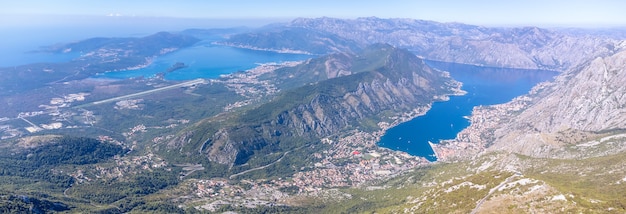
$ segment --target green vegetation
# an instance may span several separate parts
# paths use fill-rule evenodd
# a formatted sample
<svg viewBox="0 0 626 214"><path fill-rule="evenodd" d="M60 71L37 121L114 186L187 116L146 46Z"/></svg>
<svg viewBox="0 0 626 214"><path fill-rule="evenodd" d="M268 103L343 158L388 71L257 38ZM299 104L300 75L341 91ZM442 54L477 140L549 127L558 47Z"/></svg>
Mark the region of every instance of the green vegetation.
<svg viewBox="0 0 626 214"><path fill-rule="evenodd" d="M159 55L163 48L178 47L186 47L194 44L200 40L196 38L186 35L167 33L169 32L160 32L152 35L139 38L92 38L72 43L51 46L43 48L41 51L48 52L62 52L69 49L73 52L88 52L100 49L122 49L126 50L132 47L133 55L148 56Z"/></svg>
<svg viewBox="0 0 626 214"><path fill-rule="evenodd" d="M123 213L143 204L136 202L143 200L138 197L151 194L172 185L176 185L179 181L178 175L179 171L162 169L148 172L143 172L125 179L111 180L97 180L87 183L77 183L74 178L69 176L69 172L63 172L70 167L87 167L93 164L106 162L116 155L122 155L127 151L120 146L101 142L92 138L74 137L64 137L50 138L40 145L33 148L19 149L1 154L0 161L0 212L22 212L25 208L29 212L40 212L74 210L89 210L90 212L94 210L90 203L112 204Z"/></svg>
<svg viewBox="0 0 626 214"><path fill-rule="evenodd" d="M358 50L360 46L354 41L345 39L336 35L332 34L304 28L297 28L288 28L272 29L268 31L263 31L251 33L238 34L231 36L226 42L230 44L239 45L252 45L257 48L262 48L278 50L284 49L299 50L303 50L315 54L327 54L339 51L348 52Z"/></svg>
<svg viewBox="0 0 626 214"><path fill-rule="evenodd" d="M45 199L41 199L37 197L33 197L25 195L17 195L14 193L0 191L0 213L47 213L53 211L60 212L69 210L72 208L67 205L63 203L59 202L50 201Z"/></svg>
<svg viewBox="0 0 626 214"><path fill-rule="evenodd" d="M136 99L144 99L139 103L141 110L131 109L115 109L115 103L109 103L87 107L85 109L96 113L99 118L97 123L92 127L82 129L85 135L95 137L104 133L111 136L119 139L123 139L122 133L127 132L133 127L143 123L146 127L164 127L173 124L177 126L170 128L149 129L144 133L136 133L132 138L140 141L149 142L156 137L176 133L184 128L184 124L180 124L180 120L188 120L191 122L195 122L202 118L210 117L222 112L224 107L228 104L243 100L244 98L229 90L222 84L211 84L198 87L192 92L203 96L198 96L185 93L186 88L175 89L161 92ZM128 93L147 90L144 88L140 89L127 89ZM77 120L83 119L78 117Z"/></svg>
<svg viewBox="0 0 626 214"><path fill-rule="evenodd" d="M243 207L239 206L225 205L216 210L214 213L234 212L239 213L253 213L282 214L288 213L293 214L303 214L314 213L317 209L309 207L285 206L281 205L271 206L263 206L252 208Z"/></svg>
<svg viewBox="0 0 626 214"><path fill-rule="evenodd" d="M101 142L96 139L71 137L53 138L39 146L29 149L23 149L18 152L9 152L0 156L0 189L0 212L21 212L25 210L29 212L42 212L71 210L77 212L87 212L122 213L131 211L144 212L160 212L164 213L177 212L183 210L170 203L148 201L144 196L156 193L171 186L177 185L180 181L179 177L180 169L174 168L159 168L154 170L137 172L137 174L111 179L95 179L87 182L79 183L64 170L73 167L90 165L105 162L114 156L123 154L127 151L120 146ZM30 211L34 209L40 211Z"/></svg>
<svg viewBox="0 0 626 214"><path fill-rule="evenodd" d="M394 47L387 44L375 44L369 46L362 51L358 56L353 59L353 65L351 69L352 72L359 72L376 70L380 68L385 65L387 58L395 49Z"/></svg>
<svg viewBox="0 0 626 214"><path fill-rule="evenodd" d="M299 152L312 153L320 151L321 147L318 142L320 138L339 134L343 131L357 129L371 131L379 129L377 123L392 111L403 109L410 110L414 107L431 101L433 94L445 93L438 86L449 79L439 77L424 68L422 62L408 51L400 50L386 44L378 44L367 48L360 54L335 54L311 60L304 64L294 67L280 69L261 77L274 80L281 91L270 100L264 103L206 119L179 132L178 137L171 143L159 145L158 152L169 160L179 163L197 163L210 158L220 160L225 165L230 165L229 161L234 161L226 172L224 166L218 166L214 163L202 163L204 167L208 166L212 169L197 174L205 176L211 171L218 171L226 176L261 167L263 168L244 174L241 178L253 178L270 177L290 174L311 163L309 159L294 155ZM416 73L424 75L430 85L415 93L416 99L400 97L395 100L389 100L381 97L388 93L386 84L382 90L379 84L389 81L397 85L401 81L408 81L406 87L421 88L412 83ZM333 66L348 66L349 73L330 78L325 72L329 63ZM360 101L356 98L347 101L346 95L356 93L366 93L366 101ZM385 106L389 102L397 102L398 106ZM279 162L280 157L286 160Z"/></svg>
<svg viewBox="0 0 626 214"><path fill-rule="evenodd" d="M287 153L276 153L264 156L256 155L249 159L247 163L248 167L244 168L234 167L232 172L240 172L245 170L243 169L249 169L257 167L266 166L265 168L249 172L239 176L236 178L243 179L274 179L283 177L286 175L290 175L303 170L299 167L304 166L317 160L312 155L302 155L305 154L311 154L329 146L319 143L310 143L312 144L291 150ZM276 160L280 159L280 161Z"/></svg>
<svg viewBox="0 0 626 214"><path fill-rule="evenodd" d="M340 188L334 193L321 195L348 195L337 198L337 196L322 196L298 199L296 203L301 204L290 208L282 207L261 207L254 209L228 206L222 207L221 211L235 210L242 212L258 213L264 210L270 209L274 212L297 213L400 213L407 211L417 213L468 213L476 207L477 202L488 195L489 191L504 182L508 178L514 176L511 172L492 170L477 172L471 170L473 164L466 162L456 163L439 163L424 167L415 169L390 180L373 182L363 188Z"/></svg>
<svg viewBox="0 0 626 214"><path fill-rule="evenodd" d="M61 165L80 165L91 164L106 160L114 156L123 154L125 151L121 146L105 143L89 138L62 137L54 140L50 143L28 150L22 151L16 154L5 154L0 157L0 176L8 176L19 177L22 179L32 179L36 181L44 181L57 188L65 188L71 186L74 182L73 178L63 173L58 172L54 169Z"/></svg>
<svg viewBox="0 0 626 214"><path fill-rule="evenodd" d="M566 130L542 139L562 148L555 157L575 156L577 160L560 160L499 153L482 154L466 162L438 163L408 171L390 180L375 180L361 188L313 189L272 183L272 179L297 180L284 176L309 170L328 169L363 160L356 156L344 157L352 151L363 151L363 159L400 164L387 154L377 158L368 148L354 150L340 142L337 150L326 152L337 137L355 129L370 132L377 130L379 122L423 104L432 102L432 96L444 94L447 79L425 66L413 53L384 44L376 44L363 49L357 43L333 34L302 28L281 26L277 28L268 27L256 32L236 35L228 33L228 45L250 45L263 49L304 50L316 54L336 53L262 75L259 80L269 82L281 92L267 96L243 97L216 80L205 85L177 88L133 100L137 105L108 103L91 107L77 100L67 112L53 112L64 107L45 105L50 99L79 91L90 93L87 101L104 99L128 92L143 91L169 82L153 79L115 81L110 85L82 81L74 82L104 71L118 70L145 64L153 57L197 42L197 38L164 32L141 38L98 38L50 47L41 51L57 53L69 51L83 53L80 59L62 63L43 63L0 68L0 95L9 107L27 103L29 109L4 109L1 119L11 125L25 123L46 125L54 113L59 116L53 120L76 128L57 130L40 130L44 134L78 134L89 137L105 135L133 148L132 154L122 146L84 137L45 138L45 142L18 141L13 145L2 145L0 152L0 213L36 213L59 212L96 213L197 213L196 208L180 208L179 204L195 205L208 198L194 199L196 193L218 200L245 197L263 198L265 189L275 187L286 193L295 194L301 191L311 193L283 199L302 206L269 205L251 208L234 203L220 207L216 212L267 213L466 213L485 202L505 204L495 208L514 213L538 208L538 212L555 210L566 213L626 213L626 152L610 151L625 140L622 135L595 144L591 141L625 132L619 129L596 132ZM354 170L375 175L389 168L360 163L366 167L340 168L342 174ZM463 35L444 25L426 30L446 36ZM224 106L253 98L253 104L224 112ZM43 108L50 109L33 115L14 117L21 111L38 111ZM215 186L213 180L184 180L190 178L208 179L217 177L241 179L220 179ZM177 63L164 72L184 67L183 63ZM206 32L195 30L186 33L207 36ZM320 138L336 138L330 143L321 143ZM324 174L333 179L335 172L330 170ZM379 30L383 35L398 29ZM423 43L435 39L415 38ZM414 47L421 53L429 48ZM239 187L252 191L239 193ZM478 58L478 64L490 64ZM412 31L410 26L398 30ZM319 167L320 157L326 159ZM385 172L397 173L396 168ZM556 208L542 209L555 204ZM421 28L429 28L425 22ZM533 128L529 122L525 128Z"/></svg>
<svg viewBox="0 0 626 214"><path fill-rule="evenodd" d="M87 53L98 50L108 52L102 55L97 53L90 56L63 63L38 63L6 68L0 68L0 88L0 95L8 95L35 89L40 88L47 84L59 81L66 81L84 79L94 75L99 72L117 70L128 68L146 63L146 58L165 54L160 51L165 48L178 48L190 46L200 40L190 36L163 32L140 38L95 38L69 44L57 45L45 48L40 51L47 52L62 52L68 50L75 52L80 52ZM109 63L112 53L115 58L115 63Z"/></svg>
<svg viewBox="0 0 626 214"><path fill-rule="evenodd" d="M341 99L346 93L354 91L357 89L359 83L372 81L374 73L364 72L357 74L334 78L314 84L306 85L290 90L283 92L271 101L253 110L247 112L241 117L240 121L244 124L253 124L258 123L275 118L280 114L301 106L309 104L313 99L317 98L330 100L337 99Z"/></svg>
<svg viewBox="0 0 626 214"><path fill-rule="evenodd" d="M572 195L572 199L578 206L577 210L571 212L605 212L610 209L615 213L622 213L626 211L626 181L621 180L626 178L626 153L619 153L619 154L587 159L577 160L534 159L528 161L532 163L530 168L525 173L530 177L544 181L566 195Z"/></svg>
<svg viewBox="0 0 626 214"><path fill-rule="evenodd" d="M144 172L119 180L101 180L89 183L74 186L67 191L67 194L77 198L86 199L93 203L102 204L113 204L123 199L134 198L151 194L170 186L178 184L179 180L178 171L167 171L163 169L159 169L157 170Z"/></svg>
<svg viewBox="0 0 626 214"><path fill-rule="evenodd" d="M58 140L58 143L49 144L35 148L35 149L27 154L21 154L19 160L21 159L31 166L53 166L61 164L75 164L80 165L96 163L114 156L123 154L124 150L120 146L107 143L103 143L95 139L89 138L85 138L63 137Z"/></svg>

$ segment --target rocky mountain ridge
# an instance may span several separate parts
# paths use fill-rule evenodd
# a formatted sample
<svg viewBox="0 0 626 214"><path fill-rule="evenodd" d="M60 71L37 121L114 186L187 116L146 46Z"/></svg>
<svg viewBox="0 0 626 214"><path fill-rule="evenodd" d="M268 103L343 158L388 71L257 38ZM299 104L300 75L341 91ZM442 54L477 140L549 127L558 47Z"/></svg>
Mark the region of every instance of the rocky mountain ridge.
<svg viewBox="0 0 626 214"><path fill-rule="evenodd" d="M565 154L564 148L579 150L586 147L585 143L595 146L606 140L599 139L621 134L626 128L625 120L626 90L624 81L626 77L626 52L623 48L625 43L621 42L615 45L619 51L604 56L600 56L575 68L569 70L558 76L554 82L537 85L530 94L519 97L508 103L494 106L479 107L475 109L471 118L472 124L458 135L457 139L435 146L444 157L471 156L481 151L507 151L535 157L557 157L564 158L581 157L577 153ZM619 147L608 153L599 152L595 157L615 153L624 150ZM450 152L455 155L448 156Z"/></svg>
<svg viewBox="0 0 626 214"><path fill-rule="evenodd" d="M559 70L564 70L587 60L607 50L611 50L613 40L587 36L572 36L558 32L534 27L512 28L491 28L455 23L440 23L429 21L405 19L382 19L372 17L346 20L328 18L308 19L296 19L289 26L308 27L332 33L361 42L385 42L399 47L406 48L427 59L441 61L502 67Z"/></svg>
<svg viewBox="0 0 626 214"><path fill-rule="evenodd" d="M340 44L348 44L352 41L362 45L377 43L387 43L397 47L407 49L426 59L440 61L500 67L555 70L562 71L577 65L602 53L614 50L613 43L617 39L586 34L576 34L532 27L512 28L501 28L477 26L458 23L441 23L430 21L407 19L383 19L375 17L352 19L325 18L302 18L296 19L284 26L276 27L274 34L287 34L291 31L302 30L315 33L318 37L313 41L304 41L294 44L278 40L272 40L269 34L265 35L261 33L246 33L241 35L233 36L229 42L243 47L256 48L266 48L267 42L259 41L275 41L271 44L277 45L285 49L309 52L322 43L331 46L327 51L343 50L347 47L354 47Z"/></svg>
<svg viewBox="0 0 626 214"><path fill-rule="evenodd" d="M379 129L375 121L385 120L385 114L394 114L391 112L408 112L420 106L429 104L437 98L454 92L458 85L445 74L430 68L410 52L387 45L375 45L366 49L373 53L379 53L375 56L377 64L364 66L359 64L360 58L366 55L343 55L339 58L326 58L330 60L350 59L340 64L347 66L349 71L344 71L342 75L329 75L327 80L309 83L305 83L301 86L286 90L270 101L235 117L234 121L228 122L236 125L224 126L223 119L210 119L203 124L212 127L201 141L194 142L211 161L226 165L243 164L254 155L261 155L266 152L286 151L315 142L322 138L338 134L349 129ZM185 135L173 141L178 142L190 141ZM320 70L307 70L311 74L324 72ZM328 64L328 60L317 63ZM347 68L342 66L330 68ZM337 71L327 72L342 73Z"/></svg>
<svg viewBox="0 0 626 214"><path fill-rule="evenodd" d="M109 114L137 124L122 142L108 136L99 136L99 140L131 147L134 151L109 153L102 163L46 168L45 164L20 165L8 161L4 168L16 167L26 180L16 182L16 174L5 168L0 198L24 210L37 205L26 201L33 199L67 203L73 212L158 212L175 213L207 210L211 212L234 211L244 213L351 213L366 212L389 213L524 213L623 213L626 208L624 197L626 190L626 149L625 96L626 44L587 35L566 34L538 28L489 28L453 23L440 23L416 20L366 18L351 20L322 18L299 20L264 31L271 34L255 34L265 42L281 42L291 35L303 36L295 45L302 50L318 50L322 53L343 51L274 70L267 67L253 71L239 72L195 86L183 88L159 95L163 99L147 98L140 105L154 110L144 111L107 107L125 114ZM414 53L469 63L550 68L564 71L554 82L540 84L528 94L501 105L476 107L471 119L472 125L461 132L456 140L433 145L441 161L435 163L400 152L378 147L376 143L387 128L425 113L433 100L443 100L461 86L444 73L430 69ZM103 56L92 60L133 59L124 64L99 64L108 68L120 68L145 60L145 56L159 55L193 43L183 37L163 33L154 36L170 42L186 41L174 46L149 46L160 39L143 38L119 44L117 40L89 40L84 44L73 44L72 49L102 49ZM81 157L62 153L76 150L22 138L21 144L8 143L27 149L42 147L32 154L23 153L23 159ZM165 118L165 124L142 124L131 115ZM194 121L172 119L180 115L207 119L183 129ZM414 52L379 43L362 49L361 45L385 40ZM51 182L30 182L43 175ZM183 94L203 99L175 99ZM359 46L355 48L336 42L340 40ZM202 31L191 31L191 35L208 36ZM171 103L186 103L194 108L180 107ZM138 47L137 52L123 50L128 46ZM89 119L93 112L85 111L84 118ZM71 185L64 178L80 181ZM99 42L114 44L110 46L98 46ZM64 184L51 190L52 183ZM285 45L281 50L297 50ZM101 125L107 129L118 124ZM146 81L151 85L166 83ZM45 69L53 74L60 70Z"/></svg>

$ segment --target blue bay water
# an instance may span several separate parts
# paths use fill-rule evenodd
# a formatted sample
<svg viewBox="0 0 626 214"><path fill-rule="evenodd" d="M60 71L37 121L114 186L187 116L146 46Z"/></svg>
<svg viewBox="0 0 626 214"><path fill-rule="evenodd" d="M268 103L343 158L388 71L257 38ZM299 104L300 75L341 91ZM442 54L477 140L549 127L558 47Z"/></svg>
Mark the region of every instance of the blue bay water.
<svg viewBox="0 0 626 214"><path fill-rule="evenodd" d="M120 79L136 77L153 77L158 73L165 73L165 79L172 80L186 80L200 78L216 78L220 75L250 69L255 67L260 63L279 62L304 60L313 57L310 55L288 54L284 54L266 51L251 50L211 44L212 40L204 40L191 47L186 48L158 57L153 63L146 67L141 69L101 73L96 77L103 78L113 78ZM178 62L183 63L188 67L175 70L171 72L166 72L170 67Z"/></svg>
<svg viewBox="0 0 626 214"><path fill-rule="evenodd" d="M104 71L95 77L121 79L135 77L153 77L157 73L166 71L177 62L185 63L189 67L166 73L165 78L171 80L185 80L199 78L216 78L221 74L225 74L256 67L258 63L293 61L303 60L313 57L309 55L283 54L272 52L250 50L210 44L222 38L218 36L207 36L203 40L191 47L185 48L156 58L152 64L145 68L136 70L111 72ZM95 37L142 37L158 32L156 26L145 26L136 28L101 25L95 26L56 26L22 27L0 28L0 32L4 35L0 43L0 67L6 67L45 62L52 63L59 63L68 62L80 56L78 52L66 53L52 53L36 52L42 47L63 43L69 43Z"/></svg>
<svg viewBox="0 0 626 214"><path fill-rule="evenodd" d="M553 71L483 67L461 64L427 61L429 65L435 68L449 72L454 79L463 82L463 90L469 92L463 96L452 96L449 101L434 103L431 108L426 114L387 130L385 134L377 145L395 150L404 151L410 154L423 157L431 161L435 161L434 153L428 142L438 143L441 139L454 139L459 132L471 124L464 116L470 116L474 106L499 104L507 102L518 96L525 94L538 83L551 80L558 73Z"/></svg>
<svg viewBox="0 0 626 214"><path fill-rule="evenodd" d="M464 96L453 96L448 102L436 102L427 114L392 128L381 139L378 145L392 149L405 151L413 155L422 156L434 162L433 152L427 142L437 142L441 139L451 139L470 123L463 116L470 116L473 106L503 103L515 97L526 93L538 82L549 80L557 73L549 71L480 67L468 65L428 61L427 63L436 68L450 72L453 78L464 83L463 89L469 92ZM249 50L210 44L217 38L212 38L200 42L193 46L159 57L148 67L136 70L103 73L98 77L111 78L150 77L164 71L177 62L185 63L188 67L166 73L165 78L172 80L184 80L200 78L215 78L220 75L253 68L258 63L277 62L303 60L313 57L308 55L282 54L272 52ZM96 36L113 37L131 37L145 36L158 31L156 26L146 26L138 30L135 25L131 27L121 28L117 25L113 27L91 26L50 26L34 28L0 28L0 32L4 35L0 43L0 67L5 67L40 62L68 62L77 56L73 54L61 54L31 53L40 47L60 43L76 41Z"/></svg>
<svg viewBox="0 0 626 214"><path fill-rule="evenodd" d="M134 17L80 16L46 15L41 16L0 14L0 32L1 36L0 43L0 67L9 67L33 63L47 62L54 63L68 62L77 57L78 53L61 54L37 53L36 51L43 47L58 44L69 43L95 37L141 37L150 35L161 31L176 32L191 28L198 29L227 28L244 25L251 26L260 26L279 20L269 19L242 19L238 20L218 19L198 19L155 17Z"/></svg>
<svg viewBox="0 0 626 214"><path fill-rule="evenodd" d="M80 53L75 52L69 53L52 53L38 52L41 48L53 45L69 43L91 38L96 37L140 37L149 35L158 31L134 29L124 29L109 27L103 27L93 26L89 27L79 26L40 26L38 27L6 27L0 28L0 33L3 35L0 44L0 67L6 67L22 65L33 63L57 63L68 62L80 56Z"/></svg>
<svg viewBox="0 0 626 214"><path fill-rule="evenodd" d="M75 58L81 55L78 53L57 54L37 52L41 47L48 46L60 43L65 43L73 41L77 38L76 37L67 35L64 34L49 28L40 28L36 29L26 28L1 28L0 33L4 36L0 42L0 67L6 67L23 65L33 63L40 63L47 62L51 63L66 62L70 61Z"/></svg>

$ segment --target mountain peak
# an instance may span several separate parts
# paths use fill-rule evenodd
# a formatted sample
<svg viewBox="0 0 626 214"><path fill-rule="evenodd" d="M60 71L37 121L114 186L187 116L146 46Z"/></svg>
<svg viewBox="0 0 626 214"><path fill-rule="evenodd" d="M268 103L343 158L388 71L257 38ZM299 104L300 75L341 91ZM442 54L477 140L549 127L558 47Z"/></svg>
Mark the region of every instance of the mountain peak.
<svg viewBox="0 0 626 214"><path fill-rule="evenodd" d="M206 138L194 143L202 146L203 154L207 154L211 161L232 166L246 163L252 158L264 155L268 152L285 152L289 149L316 145L320 139L355 129L380 129L377 125L370 121L389 120L383 116L387 111L410 111L434 101L434 97L444 96L452 91L451 79L427 66L416 56L405 50L399 49L387 44L373 44L357 54L335 54L311 60L306 63L295 67L276 70L276 74L269 74L263 78L277 78L277 87L285 89L269 102L242 113L237 113L231 127L221 122L205 121L203 126L211 126L214 132L205 133ZM301 77L310 78L304 81L292 79ZM178 142L186 142L190 139L177 139ZM332 73L341 75L328 75Z"/></svg>

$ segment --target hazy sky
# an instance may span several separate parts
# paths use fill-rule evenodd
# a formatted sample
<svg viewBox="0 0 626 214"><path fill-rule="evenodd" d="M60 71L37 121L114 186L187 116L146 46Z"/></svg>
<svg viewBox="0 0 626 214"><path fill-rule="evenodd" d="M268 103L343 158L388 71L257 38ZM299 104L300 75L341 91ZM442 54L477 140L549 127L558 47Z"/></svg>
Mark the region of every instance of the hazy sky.
<svg viewBox="0 0 626 214"><path fill-rule="evenodd" d="M20 17L31 17L35 15L53 15L134 16L227 19L270 18L290 19L297 17L318 17L323 16L343 18L350 18L376 16L383 18L410 18L431 20L443 22L459 22L471 24L494 25L585 26L626 26L626 1L622 0L427 0L360 0L356 1L338 0L318 0L310 1L288 0L149 0L3 0L0 9L0 15L8 16L17 15L28 15ZM2 19L0 23L19 22L27 22L27 19Z"/></svg>

